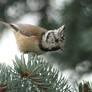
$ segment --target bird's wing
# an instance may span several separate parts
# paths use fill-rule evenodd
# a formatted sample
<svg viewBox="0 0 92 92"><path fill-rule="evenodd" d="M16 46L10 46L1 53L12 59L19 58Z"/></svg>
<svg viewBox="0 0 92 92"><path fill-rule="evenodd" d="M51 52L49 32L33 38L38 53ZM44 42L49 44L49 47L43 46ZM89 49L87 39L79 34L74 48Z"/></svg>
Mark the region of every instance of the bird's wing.
<svg viewBox="0 0 92 92"><path fill-rule="evenodd" d="M39 36L43 33L47 31L47 30L41 27L36 26L28 24L11 24L1 21L0 22L0 23L12 28L12 30L13 28L15 32L20 32L20 34L21 34L28 37L33 36Z"/></svg>
<svg viewBox="0 0 92 92"><path fill-rule="evenodd" d="M28 24L17 24L18 29L19 27L19 32L24 35L29 37L32 36L39 36L43 33L47 31L47 30L41 27L36 26Z"/></svg>

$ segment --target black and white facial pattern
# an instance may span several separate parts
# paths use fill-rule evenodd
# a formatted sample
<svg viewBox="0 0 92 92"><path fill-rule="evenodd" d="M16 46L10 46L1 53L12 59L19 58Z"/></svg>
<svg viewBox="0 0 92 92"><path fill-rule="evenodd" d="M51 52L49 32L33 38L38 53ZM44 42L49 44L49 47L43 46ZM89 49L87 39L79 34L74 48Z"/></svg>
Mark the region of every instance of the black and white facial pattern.
<svg viewBox="0 0 92 92"><path fill-rule="evenodd" d="M64 44L64 32L62 28L62 27L56 30L50 30L43 35L42 40L42 45L43 47L49 49L47 50L52 50L50 49L55 50L62 48L60 49L62 49Z"/></svg>

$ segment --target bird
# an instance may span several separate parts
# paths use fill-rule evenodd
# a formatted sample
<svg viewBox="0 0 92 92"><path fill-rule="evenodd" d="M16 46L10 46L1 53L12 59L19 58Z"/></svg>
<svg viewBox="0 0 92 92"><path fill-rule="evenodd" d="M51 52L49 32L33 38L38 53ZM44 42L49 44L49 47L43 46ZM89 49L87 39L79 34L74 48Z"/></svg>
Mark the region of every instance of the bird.
<svg viewBox="0 0 92 92"><path fill-rule="evenodd" d="M12 30L13 28L13 32L15 36L17 45L19 49L19 51L23 53L27 53L31 52L36 54L38 55L48 52L52 51L56 51L60 49L63 50L64 46L65 36L64 37L64 32L65 26L63 25L57 29L52 30L48 30L42 27L37 26L29 24L24 24L20 23L22 24L17 24L9 23L2 21L0 21L0 24L2 24L11 28Z"/></svg>

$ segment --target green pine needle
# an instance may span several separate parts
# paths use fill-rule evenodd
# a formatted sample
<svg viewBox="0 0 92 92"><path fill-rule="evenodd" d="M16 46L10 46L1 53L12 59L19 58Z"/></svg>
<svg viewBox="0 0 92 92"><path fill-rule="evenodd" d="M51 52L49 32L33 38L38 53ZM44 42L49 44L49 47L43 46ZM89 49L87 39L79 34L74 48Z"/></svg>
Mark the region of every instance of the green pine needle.
<svg viewBox="0 0 92 92"><path fill-rule="evenodd" d="M21 58L19 58L16 56L15 55L15 60L13 61L14 65L14 68L9 67L11 66L7 66L4 64L0 64L0 92L2 92L4 91L2 90L6 90L3 92L67 92L71 92L70 89L70 85L69 87L66 79L65 81L65 78L61 75L59 79L59 71L55 69L47 62L42 58L41 58L36 55L32 56L33 55L28 55L28 61L25 60L24 55L22 55Z"/></svg>

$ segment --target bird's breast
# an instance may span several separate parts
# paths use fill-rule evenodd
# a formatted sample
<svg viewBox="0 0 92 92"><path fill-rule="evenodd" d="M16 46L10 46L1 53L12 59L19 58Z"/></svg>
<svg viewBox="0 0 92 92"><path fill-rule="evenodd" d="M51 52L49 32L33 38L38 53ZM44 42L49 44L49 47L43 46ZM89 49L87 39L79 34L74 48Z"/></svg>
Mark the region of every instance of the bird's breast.
<svg viewBox="0 0 92 92"><path fill-rule="evenodd" d="M41 54L45 52L43 51L39 48L39 46L40 38L36 37L37 36L33 36L27 37L22 35L18 32L13 33L15 34L16 41L19 49L21 53L22 52L25 53L29 52L33 52L37 54Z"/></svg>

